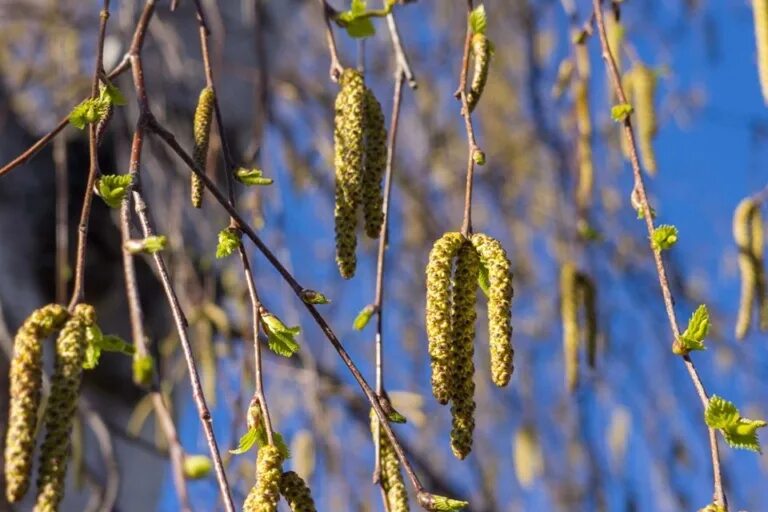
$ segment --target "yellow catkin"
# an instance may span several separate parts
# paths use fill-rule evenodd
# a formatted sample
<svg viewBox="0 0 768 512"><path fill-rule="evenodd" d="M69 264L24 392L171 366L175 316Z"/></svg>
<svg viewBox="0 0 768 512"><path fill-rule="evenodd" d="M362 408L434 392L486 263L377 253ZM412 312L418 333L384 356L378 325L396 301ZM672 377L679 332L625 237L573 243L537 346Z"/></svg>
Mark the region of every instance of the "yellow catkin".
<svg viewBox="0 0 768 512"><path fill-rule="evenodd" d="M565 378L566 388L572 392L578 384L579 372L579 352L578 298L577 294L576 271L572 263L567 262L562 265L560 272L561 314L561 319L563 334L563 350L565 370Z"/></svg>
<svg viewBox="0 0 768 512"><path fill-rule="evenodd" d="M556 79L552 91L552 98L559 99L564 94L571 83L575 68L573 60L569 58L566 58L559 63Z"/></svg>
<svg viewBox="0 0 768 512"><path fill-rule="evenodd" d="M473 57L473 74L470 89L466 96L469 111L472 112L476 106L481 96L486 84L488 78L491 55L491 46L490 42L484 34L476 33L472 36L471 44Z"/></svg>
<svg viewBox="0 0 768 512"><path fill-rule="evenodd" d="M310 489L299 475L293 471L289 471L282 474L280 481L280 492L287 501L292 512L316 512L315 504L312 498Z"/></svg>
<svg viewBox="0 0 768 512"><path fill-rule="evenodd" d="M764 261L764 220L760 206L756 205L750 217L750 248L752 255L756 276L755 283L755 293L756 297L760 330L764 331L768 330L768 293Z"/></svg>
<svg viewBox="0 0 768 512"><path fill-rule="evenodd" d="M34 311L25 321L14 338L14 353L10 368L10 404L5 452L6 497L10 503L19 501L25 494L28 488L35 442L37 415L41 399L42 375L42 341L62 326L69 317L67 310L60 305L52 304Z"/></svg>
<svg viewBox="0 0 768 512"><path fill-rule="evenodd" d="M278 448L271 445L267 445L260 448L257 457L257 483L253 486L246 499L243 508L243 512L276 512L280 496L280 485L282 473L282 457Z"/></svg>
<svg viewBox="0 0 768 512"><path fill-rule="evenodd" d="M215 95L212 88L206 87L201 92L198 101L194 116L193 130L194 144L193 156L196 166L205 173L207 156L210 138L210 129L213 116ZM191 179L191 200L192 204L196 209L202 206L203 191L204 187L199 177L193 173Z"/></svg>
<svg viewBox="0 0 768 512"><path fill-rule="evenodd" d="M584 43L575 44L576 78L573 83L574 107L577 129L577 157L578 177L576 191L576 202L579 209L584 210L588 209L592 202L592 195L594 179L594 172L591 143L592 131L589 103L589 84L590 70L588 50Z"/></svg>
<svg viewBox="0 0 768 512"><path fill-rule="evenodd" d="M762 94L766 104L768 104L768 0L753 0L753 13L755 28L755 35L757 52L758 70Z"/></svg>
<svg viewBox="0 0 768 512"><path fill-rule="evenodd" d="M488 297L488 304L489 338L492 382L501 388L508 384L513 370L513 360L514 352L511 342L512 329L511 324L511 302L513 295L511 264L504 249L499 241L489 236L482 234L474 234L471 239L478 253L482 263L488 271L489 282Z"/></svg>
<svg viewBox="0 0 768 512"><path fill-rule="evenodd" d="M584 323L579 325L580 337L585 340L586 350L587 362L590 367L594 368L596 363L597 345L597 321L596 288L594 282L588 275L580 272L577 275L578 299L584 311Z"/></svg>
<svg viewBox="0 0 768 512"><path fill-rule="evenodd" d="M439 403L446 404L450 398L450 387L453 383L452 372L453 360L453 354L451 350L451 313L452 297L451 278L452 262L464 239L460 232L448 232L436 241L431 250L426 270L426 328L429 344L429 351L432 375L431 379L433 394Z"/></svg>
<svg viewBox="0 0 768 512"><path fill-rule="evenodd" d="M536 431L530 426L524 426L517 431L514 438L513 446L514 464L515 474L520 485L525 489L530 489L534 483L543 473L543 456Z"/></svg>
<svg viewBox="0 0 768 512"><path fill-rule="evenodd" d="M372 238L378 238L380 233L383 220L383 198L381 181L385 171L387 154L387 135L384 115L380 104L370 89L366 88L365 95L365 167L362 182L362 199L366 234Z"/></svg>
<svg viewBox="0 0 768 512"><path fill-rule="evenodd" d="M56 512L64 493L67 464L69 456L71 430L79 395L86 344L86 329L95 324L95 312L92 306L85 304L78 304L73 315L63 327L57 339L54 373L51 380L51 390L44 418L46 433L41 450L38 478L38 492L34 512Z"/></svg>
<svg viewBox="0 0 768 512"><path fill-rule="evenodd" d="M387 510L390 512L409 512L409 504L407 491L397 456L389 440L382 430L381 439L380 437L381 484L387 499ZM371 430L375 435L378 418L375 413L371 410Z"/></svg>
<svg viewBox="0 0 768 512"><path fill-rule="evenodd" d="M752 248L751 218L758 205L750 198L746 198L740 202L734 213L732 227L733 235L738 251L738 262L741 280L741 291L735 331L735 337L740 340L746 336L750 328L757 280L757 273Z"/></svg>
<svg viewBox="0 0 768 512"><path fill-rule="evenodd" d="M336 260L341 275L346 279L353 277L356 269L355 251L356 247L356 211L361 199L363 170L364 138L365 87L362 75L354 69L345 69L339 80L341 88L335 102L334 153L336 189L335 206Z"/></svg>
<svg viewBox="0 0 768 512"><path fill-rule="evenodd" d="M454 384L451 389L452 406L451 410L453 418L451 436L451 448L456 458L463 459L471 452L473 434L475 405L474 398L474 366L473 362L476 314L475 307L477 292L477 282L480 264L479 256L474 246L469 240L465 240L457 253L454 275L454 284L451 322L452 326L453 378Z"/></svg>
<svg viewBox="0 0 768 512"><path fill-rule="evenodd" d="M657 120L655 102L655 95L657 80L656 73L651 69L639 63L631 69L633 94L635 102L633 106L636 112L638 139L641 160L644 168L649 175L656 175L657 167L653 141L657 133Z"/></svg>

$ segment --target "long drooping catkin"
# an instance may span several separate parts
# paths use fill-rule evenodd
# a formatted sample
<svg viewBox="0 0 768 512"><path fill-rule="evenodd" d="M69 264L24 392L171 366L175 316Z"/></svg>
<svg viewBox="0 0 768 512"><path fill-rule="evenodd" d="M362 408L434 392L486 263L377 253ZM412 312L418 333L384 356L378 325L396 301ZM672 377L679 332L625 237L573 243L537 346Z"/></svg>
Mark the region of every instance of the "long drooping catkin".
<svg viewBox="0 0 768 512"><path fill-rule="evenodd" d="M514 353L511 340L512 329L511 324L511 302L513 294L511 264L504 249L498 240L483 234L474 234L472 238L472 242L477 250L483 265L487 268L489 277L488 304L489 338L492 380L497 386L502 387L508 385L513 369L513 357Z"/></svg>
<svg viewBox="0 0 768 512"><path fill-rule="evenodd" d="M52 304L34 311L25 321L14 338L14 353L10 369L10 405L5 453L6 498L12 503L20 500L25 494L28 488L35 442L35 432L41 397L42 377L42 341L62 326L69 317L67 310L60 305Z"/></svg>
<svg viewBox="0 0 768 512"><path fill-rule="evenodd" d="M436 241L430 252L429 259L426 269L426 329L429 342L429 354L431 359L432 383L432 392L439 403L446 404L451 397L450 387L453 383L452 367L453 367L451 344L451 310L452 300L451 278L452 262L464 239L463 234L456 232L448 232Z"/></svg>
<svg viewBox="0 0 768 512"><path fill-rule="evenodd" d="M451 436L451 448L457 458L464 459L471 450L474 425L474 412L475 408L474 395L474 366L473 362L476 314L475 307L477 292L477 281L480 264L479 256L473 244L465 238L457 253L454 275L453 302L451 314L453 362L453 385L450 389L453 404L451 409L453 417Z"/></svg>
<svg viewBox="0 0 768 512"><path fill-rule="evenodd" d="M578 299L583 308L584 314L584 325L579 325L580 337L584 339L586 344L587 364L594 369L596 363L597 343L597 321L596 288L592 279L584 273L580 272L577 275Z"/></svg>
<svg viewBox="0 0 768 512"><path fill-rule="evenodd" d="M752 312L755 299L755 295L758 276L758 271L754 255L752 251L752 218L758 206L752 198L746 198L740 202L734 213L732 227L733 235L738 251L738 262L741 280L741 291L735 331L735 337L742 340L749 331L752 320Z"/></svg>
<svg viewBox="0 0 768 512"><path fill-rule="evenodd" d="M655 95L657 80L656 73L651 69L639 63L630 71L636 116L640 154L643 166L648 174L653 175L657 172L657 166L653 142L658 129L655 102Z"/></svg>
<svg viewBox="0 0 768 512"><path fill-rule="evenodd" d="M561 318L563 333L563 348L566 386L569 391L573 391L578 384L579 372L579 356L578 352L579 346L578 304L577 287L577 273L572 263L567 262L562 265L560 272Z"/></svg>
<svg viewBox="0 0 768 512"><path fill-rule="evenodd" d="M213 115L215 95L212 88L206 87L201 92L198 101L194 116L193 129L194 144L193 155L194 160L197 167L205 172L210 136L210 131ZM191 199L192 205L196 208L202 207L203 189L203 184L199 177L193 173L191 177Z"/></svg>
<svg viewBox="0 0 768 512"><path fill-rule="evenodd" d="M280 481L280 492L288 503L292 512L316 512L315 504L312 498L310 489L299 475L293 471L289 471L282 474Z"/></svg>
<svg viewBox="0 0 768 512"><path fill-rule="evenodd" d="M758 324L761 331L768 331L768 292L766 278L764 256L764 246L765 242L764 231L764 221L760 205L756 204L751 216L750 217L750 248L756 273L755 284L755 291L758 313Z"/></svg>
<svg viewBox="0 0 768 512"><path fill-rule="evenodd" d="M365 93L365 168L362 181L362 199L365 222L365 231L370 238L378 238L383 220L383 199L381 182L386 167L387 147L387 135L384 115L380 104L370 89L366 88Z"/></svg>
<svg viewBox="0 0 768 512"><path fill-rule="evenodd" d="M44 418L46 433L41 451L38 478L38 491L35 512L55 512L64 494L66 471L69 454L71 428L79 395L86 344L86 329L95 324L95 312L92 306L85 304L78 304L73 315L65 324L56 341L55 369L51 381L51 390Z"/></svg>
<svg viewBox="0 0 768 512"><path fill-rule="evenodd" d="M346 279L353 277L356 266L355 252L356 242L356 211L361 200L364 154L365 87L362 75L354 69L347 69L341 74L340 81L341 88L335 102L334 151L336 190L335 225L336 235L336 258L340 273Z"/></svg>
<svg viewBox="0 0 768 512"><path fill-rule="evenodd" d="M576 202L579 210L586 210L591 206L594 177L593 161L591 144L592 130L589 103L589 89L590 69L589 56L586 43L575 43L576 78L573 82L573 93L574 109L577 128L577 149L578 177L576 191Z"/></svg>
<svg viewBox="0 0 768 512"><path fill-rule="evenodd" d="M466 96L469 111L472 112L476 106L482 94L486 84L489 72L491 53L491 43L485 35L480 33L474 33L471 40L473 59L473 74L470 89Z"/></svg>
<svg viewBox="0 0 768 512"><path fill-rule="evenodd" d="M271 445L265 445L259 449L257 460L257 482L252 488L245 501L243 508L243 512L276 512L280 496L280 485L282 473L282 457L278 448Z"/></svg>
<svg viewBox="0 0 768 512"><path fill-rule="evenodd" d="M766 104L768 104L768 0L752 0L755 31L759 78L763 97Z"/></svg>
<svg viewBox="0 0 768 512"><path fill-rule="evenodd" d="M388 512L409 512L409 505L407 491L397 456L389 440L382 430L380 438L381 484L386 495ZM372 433L376 433L376 427L379 420L375 413L372 410L370 414L371 420L371 429Z"/></svg>

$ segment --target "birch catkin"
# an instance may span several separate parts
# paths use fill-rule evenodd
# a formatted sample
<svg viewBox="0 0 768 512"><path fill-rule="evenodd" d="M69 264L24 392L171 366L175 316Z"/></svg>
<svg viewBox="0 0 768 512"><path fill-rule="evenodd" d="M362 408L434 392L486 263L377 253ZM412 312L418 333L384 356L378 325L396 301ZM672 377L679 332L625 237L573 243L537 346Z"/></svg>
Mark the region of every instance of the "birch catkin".
<svg viewBox="0 0 768 512"><path fill-rule="evenodd" d="M197 167L204 172L206 168L207 156L210 138L210 131L213 115L215 95L212 88L206 87L201 92L198 101L194 116L193 129L194 144L193 155L194 160ZM191 200L193 207L200 208L202 204L203 192L204 188L201 180L194 172L191 177Z"/></svg>
<svg viewBox="0 0 768 512"><path fill-rule="evenodd" d="M576 278L576 271L572 263L567 262L562 265L560 273L561 311L561 318L563 334L563 348L565 371L565 378L566 388L572 392L578 384L579 370L579 357L578 353L579 343L578 304Z"/></svg>
<svg viewBox="0 0 768 512"><path fill-rule="evenodd" d="M586 350L587 362L590 367L594 368L596 364L597 344L597 322L596 289L594 282L589 276L580 272L577 275L578 299L584 310L584 325L579 324L580 337L584 339L586 344Z"/></svg>
<svg viewBox="0 0 768 512"><path fill-rule="evenodd" d="M315 504L312 498L310 489L299 475L293 471L289 471L282 474L279 487L281 493L288 503L292 512L316 512Z"/></svg>
<svg viewBox="0 0 768 512"><path fill-rule="evenodd" d="M753 13L755 28L755 34L759 77L762 94L765 103L768 104L768 0L753 0Z"/></svg>
<svg viewBox="0 0 768 512"><path fill-rule="evenodd" d="M388 438L381 428L380 445L380 450L381 472L380 478L382 487L386 496L387 504L387 510L390 512L409 512L409 505L407 491L397 456ZM374 434L379 420L375 413L371 411L371 430Z"/></svg>
<svg viewBox="0 0 768 512"><path fill-rule="evenodd" d="M257 457L257 482L252 488L246 499L243 509L244 512L276 512L280 496L280 487L282 472L282 457L278 448L271 445L265 445L259 449Z"/></svg>
<svg viewBox="0 0 768 512"><path fill-rule="evenodd" d="M756 204L750 217L750 248L752 255L756 275L755 282L755 291L758 314L758 324L761 331L768 331L768 291L766 281L766 276L764 262L764 221L760 205Z"/></svg>
<svg viewBox="0 0 768 512"><path fill-rule="evenodd" d="M463 234L456 232L448 232L436 241L430 253L426 271L426 327L429 344L429 354L431 359L432 383L432 392L439 403L446 404L451 397L450 387L454 384L452 372L453 364L453 353L451 349L451 308L453 300L453 293L451 287L451 273L453 260L464 240Z"/></svg>
<svg viewBox="0 0 768 512"><path fill-rule="evenodd" d="M25 321L14 338L14 354L10 368L10 405L5 452L6 497L10 503L19 501L25 494L28 488L35 442L35 432L41 397L42 377L42 341L62 326L69 317L67 310L60 305L52 304L34 311Z"/></svg>
<svg viewBox="0 0 768 512"><path fill-rule="evenodd" d="M757 207L756 203L749 197L740 202L734 213L732 229L734 238L738 251L738 262L741 281L741 291L735 331L735 337L740 340L744 338L749 331L752 320L752 312L755 299L755 295L758 276L758 271L754 255L752 251L752 218Z"/></svg>
<svg viewBox="0 0 768 512"><path fill-rule="evenodd" d="M64 493L67 464L69 454L71 430L79 395L86 344L86 329L95 324L95 312L92 306L85 304L78 304L73 315L65 324L56 341L55 369L51 382L51 390L44 418L46 433L41 452L38 479L38 491L35 512L53 512L57 510Z"/></svg>
<svg viewBox="0 0 768 512"><path fill-rule="evenodd" d="M513 357L514 353L511 341L512 328L511 323L511 302L513 294L511 264L504 249L498 240L483 234L474 234L472 238L472 242L477 250L483 265L487 268L489 278L488 301L489 340L491 365L491 377L495 385L502 387L508 385L513 369Z"/></svg>
<svg viewBox="0 0 768 512"><path fill-rule="evenodd" d="M657 80L655 71L639 63L631 71L632 86L637 123L640 154L643 166L648 174L653 175L657 172L657 166L653 142L658 130L655 103L655 95Z"/></svg>
<svg viewBox="0 0 768 512"><path fill-rule="evenodd" d="M469 111L472 112L476 106L483 92L488 78L491 55L491 43L485 35L480 33L475 33L472 37L471 43L473 58L473 74L470 89L466 96L467 104Z"/></svg>
<svg viewBox="0 0 768 512"><path fill-rule="evenodd" d="M385 171L387 154L387 135L384 116L381 106L371 90L366 87L365 94L365 167L362 182L362 198L365 223L365 231L370 238L378 238L380 233L383 220L383 199L381 181Z"/></svg>

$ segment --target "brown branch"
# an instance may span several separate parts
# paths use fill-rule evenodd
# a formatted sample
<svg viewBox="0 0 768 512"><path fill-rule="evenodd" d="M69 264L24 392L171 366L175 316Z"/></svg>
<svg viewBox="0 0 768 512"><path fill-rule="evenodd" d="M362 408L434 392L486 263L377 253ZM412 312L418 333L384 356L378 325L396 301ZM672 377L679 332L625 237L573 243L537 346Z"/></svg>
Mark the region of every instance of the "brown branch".
<svg viewBox="0 0 768 512"><path fill-rule="evenodd" d="M652 211L649 204L638 156L635 137L630 116L628 114L623 123L624 133L629 151L630 161L634 177L634 186L633 193L638 197L650 240L655 229ZM594 13L602 50L602 56L606 64L617 97L621 103L627 103L627 99L621 83L621 76L609 47L602 8L600 0L593 0ZM679 329L674 308L674 304L661 251L651 246L666 311L672 333L675 340L680 336ZM723 489L721 467L717 441L714 429L709 428L709 435L710 447L713 469L714 491L714 503L727 510L727 500ZM709 401L707 394L696 369L689 355L683 355L682 359L690 376L703 407L706 409Z"/></svg>
<svg viewBox="0 0 768 512"><path fill-rule="evenodd" d="M409 59L402 46L398 28L393 13L389 13L386 17L386 21L392 42L398 69L397 74L404 74L410 88L415 90L418 86L414 74L410 66Z"/></svg>
<svg viewBox="0 0 768 512"><path fill-rule="evenodd" d="M326 39L331 60L329 75L332 81L337 82L343 70L343 68L340 62L332 27L331 20L336 16L336 11L328 4L326 0L318 0L323 10L323 16L326 27Z"/></svg>

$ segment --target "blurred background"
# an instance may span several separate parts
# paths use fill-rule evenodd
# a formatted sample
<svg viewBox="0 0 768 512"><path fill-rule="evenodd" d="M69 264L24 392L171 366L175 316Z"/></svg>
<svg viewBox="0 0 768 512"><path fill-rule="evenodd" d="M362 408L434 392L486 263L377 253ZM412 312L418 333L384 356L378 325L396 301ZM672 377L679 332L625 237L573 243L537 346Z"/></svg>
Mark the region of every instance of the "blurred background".
<svg viewBox="0 0 768 512"><path fill-rule="evenodd" d="M455 93L467 20L464 2L422 0L395 7L395 17L419 87L404 90L397 146L385 286L385 387L409 423L395 427L428 490L470 500L470 511L694 511L712 501L711 464L701 406L681 361L670 353L671 340L645 230L628 201L633 179L619 148L619 132L610 117L611 99L596 37L586 39L592 68L589 87L595 179L592 208L578 213L575 203L577 137L572 94L552 95L560 62L573 54L569 19L562 3L551 0L487 0L488 35L496 47L487 88L472 118L488 163L476 170L474 229L501 239L513 264L515 373L508 388L496 389L489 380L484 307L479 307L476 358L477 411L474 450L464 462L454 459L449 448L450 412L432 399L424 323L424 270L430 246L443 233L461 228L467 139ZM620 5L626 35L624 67L638 61L659 70L657 176L646 179L658 222L677 225L681 238L665 255L681 323L703 302L714 315L707 351L693 354L707 391L733 400L748 417L768 417L768 350L764 334L754 332L740 343L733 336L739 281L730 219L738 201L766 186L768 120L757 77L752 11L749 2L627 0ZM320 3L310 0L203 0L212 33L212 61L228 139L239 164L259 167L276 182L270 188L240 189L239 209L303 286L324 292L333 302L321 309L370 383L374 381L374 327L355 332L352 319L375 295L376 241L360 236L357 276L342 281L334 263L332 133L335 84L328 79L329 58ZM169 236L168 263L190 325L190 334L220 446L226 453L246 430L244 414L253 391L252 344L245 282L238 259L215 260L216 235L229 221L209 195L201 211L189 208L187 168L160 143L149 139L142 162L143 187L158 231ZM281 278L251 245L247 244L263 303L289 324L302 326L300 353L289 360L265 351L266 390L274 425L294 449L287 463L311 484L319 510L382 511L379 490L369 482L374 462L366 401L339 358ZM28 163L0 179L1 410L7 410L7 369L11 336L32 309L67 296L77 223L88 166L87 135L71 126ZM63 510L177 510L165 441L145 392L132 383L130 358L106 353L97 369L86 374ZM0 162L7 163L55 125L89 91L100 2L67 0L0 0ZM152 111L190 150L193 110L204 81L193 2L182 0L176 13L161 1L147 36L144 63ZM139 284L152 346L186 453L207 453L178 340L150 260L139 260ZM130 339L116 212L97 199L92 213L86 274L86 299L96 306L103 329ZM570 394L565 387L558 278L562 262L571 260L597 283L599 332L596 368L581 365L579 386ZM729 449L720 439L725 481L731 510L768 511L768 456ZM129 105L117 109L99 156L103 173L126 172L137 109L129 72L116 80ZM366 79L390 119L395 64L386 22L375 19L376 34L363 45ZM113 0L105 48L105 66L110 70L125 53L143 1ZM254 481L255 452L224 458L236 502L241 503ZM214 476L188 484L194 510L221 510ZM343 66L360 62L359 44L335 28ZM222 185L221 143L213 136L208 171ZM591 1L575 3L579 27L591 16ZM585 222L600 235L596 241L578 235Z"/></svg>

